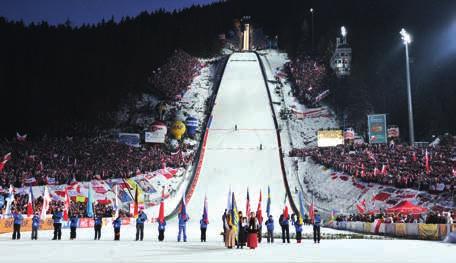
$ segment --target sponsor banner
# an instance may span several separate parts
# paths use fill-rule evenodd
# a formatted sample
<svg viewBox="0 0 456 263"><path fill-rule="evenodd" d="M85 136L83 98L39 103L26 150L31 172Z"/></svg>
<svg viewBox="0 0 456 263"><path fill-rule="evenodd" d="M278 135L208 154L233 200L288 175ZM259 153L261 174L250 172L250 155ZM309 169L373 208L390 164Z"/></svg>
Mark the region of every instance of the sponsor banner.
<svg viewBox="0 0 456 263"><path fill-rule="evenodd" d="M2 233L6 233L13 232L13 225L14 219L12 218L6 218L4 219L0 219L0 234ZM52 230L53 228L53 221L51 218L47 218L49 219L41 220L40 228L38 229L43 230ZM21 231L31 231L32 227L32 218L24 218L24 219L21 225ZM24 217L26 216L25 214Z"/></svg>
<svg viewBox="0 0 456 263"><path fill-rule="evenodd" d="M368 115L368 129L369 143L387 143L387 139L386 120L386 115L384 114L377 114L375 115Z"/></svg>
<svg viewBox="0 0 456 263"><path fill-rule="evenodd" d="M152 132L145 132L145 142L148 143L164 143L166 138L167 130L166 126L162 127L157 127L156 125L156 130Z"/></svg>
<svg viewBox="0 0 456 263"><path fill-rule="evenodd" d="M342 144L344 144L344 139L342 130L319 130L317 133L317 146L320 147L325 147L336 146Z"/></svg>
<svg viewBox="0 0 456 263"><path fill-rule="evenodd" d="M388 138L398 138L400 134L399 131L399 127L390 127L388 130Z"/></svg>
<svg viewBox="0 0 456 263"><path fill-rule="evenodd" d="M118 136L118 142L124 144L134 147L140 147L140 135L136 133L119 133Z"/></svg>

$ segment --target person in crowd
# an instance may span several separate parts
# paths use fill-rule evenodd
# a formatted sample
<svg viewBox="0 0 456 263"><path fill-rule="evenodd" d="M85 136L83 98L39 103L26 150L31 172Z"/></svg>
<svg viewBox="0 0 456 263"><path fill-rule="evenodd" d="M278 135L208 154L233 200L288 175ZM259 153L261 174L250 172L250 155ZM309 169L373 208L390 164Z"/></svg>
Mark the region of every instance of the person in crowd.
<svg viewBox="0 0 456 263"><path fill-rule="evenodd" d="M270 215L269 216L265 223L267 230L267 242L269 243L273 243L274 241L274 222L273 217L274 216Z"/></svg>
<svg viewBox="0 0 456 263"><path fill-rule="evenodd" d="M122 223L122 220L120 214L118 216L112 223L114 231L114 239L115 241L119 241L120 239L120 231Z"/></svg>
<svg viewBox="0 0 456 263"><path fill-rule="evenodd" d="M164 219L161 223L159 220L158 228L159 236L158 234L158 239L160 242L164 240L165 226L166 228L166 222Z"/></svg>
<svg viewBox="0 0 456 263"><path fill-rule="evenodd" d="M279 223L281 227L282 233L282 239L283 243L288 242L286 243L290 243L289 226L289 217L284 215L285 214L281 214L279 218Z"/></svg>
<svg viewBox="0 0 456 263"><path fill-rule="evenodd" d="M70 217L70 240L72 240L76 239L76 230L78 225L79 219L75 213L73 213Z"/></svg>
<svg viewBox="0 0 456 263"><path fill-rule="evenodd" d="M103 218L102 218L101 214L97 213L94 216L94 231L95 233L94 240L100 240L101 236L101 231Z"/></svg>
<svg viewBox="0 0 456 263"><path fill-rule="evenodd" d="M320 239L321 237L320 233L321 217L317 210L315 210L315 213L313 225L313 229L314 243L320 243Z"/></svg>
<svg viewBox="0 0 456 263"><path fill-rule="evenodd" d="M61 233L62 224L61 221L63 217L63 214L61 208L57 208L55 212L53 213L52 220L53 218L54 234L52 240L61 240L62 231Z"/></svg>
<svg viewBox="0 0 456 263"><path fill-rule="evenodd" d="M35 212L34 216L32 218L32 226L31 239L33 240L37 240L38 234L38 230L40 226L40 221L39 213L37 212Z"/></svg>
<svg viewBox="0 0 456 263"><path fill-rule="evenodd" d="M147 220L147 216L143 210L140 210L138 216L136 220L136 239L134 240L139 241L137 240L143 241L144 235L144 224Z"/></svg>
<svg viewBox="0 0 456 263"><path fill-rule="evenodd" d="M200 221L201 240L201 242L206 242L206 232L208 224L204 218L204 215L202 215L202 217Z"/></svg>
<svg viewBox="0 0 456 263"><path fill-rule="evenodd" d="M187 242L186 228L186 224L189 219L188 215L185 213L181 211L178 214L178 223L179 227L178 238L177 238L179 243L181 240L181 235L183 235L183 241L186 242Z"/></svg>
<svg viewBox="0 0 456 263"><path fill-rule="evenodd" d="M18 213L19 212L15 209L14 208L12 212L13 220L13 232L12 239L15 240L17 239L18 241L21 237L21 235L20 230L23 219L23 218L22 214Z"/></svg>
<svg viewBox="0 0 456 263"><path fill-rule="evenodd" d="M291 218L292 220L292 225L294 225L296 234L296 237L297 243L301 243L302 235L302 226L303 224L299 214L297 215L293 214Z"/></svg>
<svg viewBox="0 0 456 263"><path fill-rule="evenodd" d="M227 232L225 240L225 246L230 249L232 249L235 244L235 233L234 226L232 221L232 217L230 213L226 213L225 219Z"/></svg>
<svg viewBox="0 0 456 263"><path fill-rule="evenodd" d="M239 248L244 249L242 248L246 245L248 232L248 226L247 217L240 217L240 220L238 226L238 231L237 246L238 250Z"/></svg>
<svg viewBox="0 0 456 263"><path fill-rule="evenodd" d="M255 214L255 212L251 212L251 213L248 225L248 229L247 246L251 249L255 249L258 245L258 234L259 224Z"/></svg>

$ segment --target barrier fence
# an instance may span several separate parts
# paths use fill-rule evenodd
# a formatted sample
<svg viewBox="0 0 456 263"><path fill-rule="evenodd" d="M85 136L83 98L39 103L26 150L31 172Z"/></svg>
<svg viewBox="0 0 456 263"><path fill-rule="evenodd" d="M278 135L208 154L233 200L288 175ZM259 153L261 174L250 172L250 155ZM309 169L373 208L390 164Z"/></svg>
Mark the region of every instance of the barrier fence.
<svg viewBox="0 0 456 263"><path fill-rule="evenodd" d="M0 234L13 232L13 224L14 218L4 218L0 220ZM80 218L78 221L78 228L90 228L94 227L94 218ZM39 230L54 230L53 222L53 218L48 218L41 221ZM21 225L21 232L26 232L32 230L32 218L24 218ZM135 224L135 218L122 218L122 225ZM111 226L112 222L112 218L103 218L103 226ZM69 228L69 221L62 221L62 229Z"/></svg>
<svg viewBox="0 0 456 263"><path fill-rule="evenodd" d="M434 240L442 240L451 232L456 231L456 224L434 224L412 223L383 223L377 220L373 223L365 222L336 222L334 221L327 224L328 227L340 230L346 230L360 233L381 235L411 239Z"/></svg>

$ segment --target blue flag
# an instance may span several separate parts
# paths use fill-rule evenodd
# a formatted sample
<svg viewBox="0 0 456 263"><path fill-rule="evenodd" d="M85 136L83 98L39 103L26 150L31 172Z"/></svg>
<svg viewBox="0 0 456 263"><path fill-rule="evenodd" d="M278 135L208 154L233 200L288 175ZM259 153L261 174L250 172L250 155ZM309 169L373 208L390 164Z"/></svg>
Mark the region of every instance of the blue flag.
<svg viewBox="0 0 456 263"><path fill-rule="evenodd" d="M91 182L89 182L88 198L87 209L87 215L88 217L92 217L94 216L93 205L93 196L92 191Z"/></svg>
<svg viewBox="0 0 456 263"><path fill-rule="evenodd" d="M181 216L183 220L187 219L188 216L186 210L185 193L182 198L181 212Z"/></svg>
<svg viewBox="0 0 456 263"><path fill-rule="evenodd" d="M268 189L267 204L266 211L268 218L270 214L271 201L270 194L270 188L268 185Z"/></svg>

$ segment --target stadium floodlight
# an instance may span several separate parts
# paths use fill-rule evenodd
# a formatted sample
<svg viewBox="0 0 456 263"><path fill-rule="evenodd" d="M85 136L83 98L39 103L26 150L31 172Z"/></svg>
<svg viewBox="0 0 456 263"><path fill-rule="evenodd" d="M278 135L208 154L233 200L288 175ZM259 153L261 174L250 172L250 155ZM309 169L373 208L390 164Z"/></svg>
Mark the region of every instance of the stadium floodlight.
<svg viewBox="0 0 456 263"><path fill-rule="evenodd" d="M341 35L344 37L346 37L347 33L347 31L345 27L343 25L341 28Z"/></svg>
<svg viewBox="0 0 456 263"><path fill-rule="evenodd" d="M310 12L313 13L314 9L312 8L310 8Z"/></svg>
<svg viewBox="0 0 456 263"><path fill-rule="evenodd" d="M411 37L409 33L403 28L402 28L400 32L401 38L402 39L405 46L406 71L407 91L408 108L409 128L409 137L410 145L413 146L415 141L414 130L413 112L412 99L411 90L410 71L409 52L408 47L411 42Z"/></svg>
<svg viewBox="0 0 456 263"><path fill-rule="evenodd" d="M403 27L400 32L401 36L401 38L403 41L405 45L406 45L410 44L412 39L411 40L411 36Z"/></svg>

